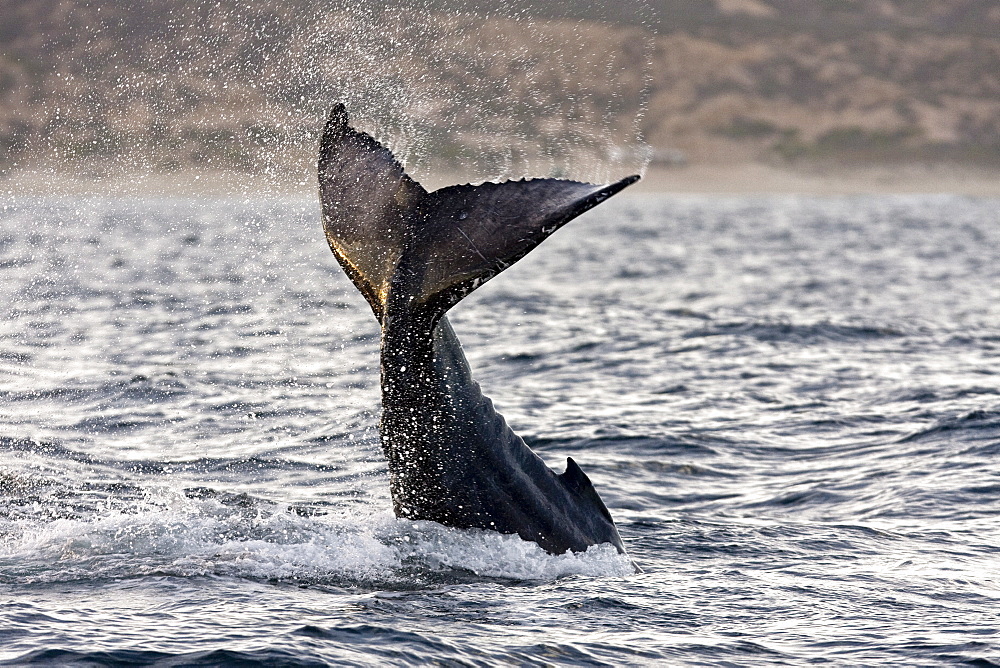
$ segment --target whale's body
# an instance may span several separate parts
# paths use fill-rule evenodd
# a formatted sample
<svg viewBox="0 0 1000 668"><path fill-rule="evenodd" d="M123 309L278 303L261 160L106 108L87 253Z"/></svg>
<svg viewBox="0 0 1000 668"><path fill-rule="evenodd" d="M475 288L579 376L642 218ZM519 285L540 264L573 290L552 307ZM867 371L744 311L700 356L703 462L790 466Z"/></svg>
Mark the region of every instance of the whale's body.
<svg viewBox="0 0 1000 668"><path fill-rule="evenodd" d="M508 426L472 378L468 363L445 313L462 298L525 255L556 229L638 179L634 176L606 186L551 179L453 186L429 193L407 175L389 151L368 135L349 128L346 111L340 104L332 112L324 130L318 166L325 235L336 258L370 304L381 326L381 444L388 460L394 512L401 518L435 521L451 527L487 529L533 541L549 552L584 551L591 545L610 543L623 553L623 544L608 510L584 472L569 458L565 473L555 474Z"/></svg>

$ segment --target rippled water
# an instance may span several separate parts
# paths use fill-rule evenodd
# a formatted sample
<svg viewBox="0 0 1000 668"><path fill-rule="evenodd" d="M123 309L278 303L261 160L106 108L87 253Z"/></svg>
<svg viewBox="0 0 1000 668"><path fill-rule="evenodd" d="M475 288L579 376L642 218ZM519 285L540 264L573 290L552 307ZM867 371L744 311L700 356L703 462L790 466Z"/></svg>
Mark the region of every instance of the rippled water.
<svg viewBox="0 0 1000 668"><path fill-rule="evenodd" d="M569 454L589 473L610 508L641 575L609 548L555 558L516 538L394 520L377 439L377 328L368 310L324 245L315 201L8 199L0 208L0 542L0 659L15 663L258 664L607 664L999 664L1000 651L1000 201L942 196L822 198L623 195L575 222L453 311L452 320L481 383L511 423L558 471Z"/></svg>

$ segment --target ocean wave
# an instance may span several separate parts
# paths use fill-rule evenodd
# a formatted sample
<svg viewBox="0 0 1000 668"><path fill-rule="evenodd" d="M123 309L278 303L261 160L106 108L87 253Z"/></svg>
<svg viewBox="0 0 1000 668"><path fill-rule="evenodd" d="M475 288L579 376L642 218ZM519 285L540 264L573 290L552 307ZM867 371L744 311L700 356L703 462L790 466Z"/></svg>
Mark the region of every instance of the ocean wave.
<svg viewBox="0 0 1000 668"><path fill-rule="evenodd" d="M32 665L65 666L69 665L98 666L151 666L180 665L194 667L212 667L237 665L251 667L255 666L268 667L277 666L285 668L325 668L329 663L311 657L302 652L277 649L262 649L250 651L240 651L223 649L176 653L158 651L127 649L81 651L53 648L36 650L15 658L9 662L3 661L0 665Z"/></svg>
<svg viewBox="0 0 1000 668"><path fill-rule="evenodd" d="M937 437L946 437L951 438L961 435L963 439L982 440L1000 439L1000 410L974 410L960 415L950 416L937 420L932 426L915 431L898 440L899 443L909 443L922 441Z"/></svg>
<svg viewBox="0 0 1000 668"><path fill-rule="evenodd" d="M171 460L123 459L100 457L56 442L26 438L0 437L0 451L18 451L39 454L53 460L71 461L96 467L126 471L130 473L150 475L186 473L259 473L264 470L294 471L298 470L319 473L332 473L341 471L343 467L339 464L297 460L291 457L246 456L242 457L201 457ZM283 454L287 455L294 454L291 449L284 449ZM320 443L326 443L326 439L312 439ZM352 443L361 442L351 439Z"/></svg>
<svg viewBox="0 0 1000 668"><path fill-rule="evenodd" d="M719 336L749 337L760 341L771 342L787 341L803 343L826 340L841 341L867 340L905 337L914 333L909 329L895 325L872 323L849 324L826 321L807 324L801 324L783 320L739 320L735 321L719 322L685 332L682 338L697 338Z"/></svg>

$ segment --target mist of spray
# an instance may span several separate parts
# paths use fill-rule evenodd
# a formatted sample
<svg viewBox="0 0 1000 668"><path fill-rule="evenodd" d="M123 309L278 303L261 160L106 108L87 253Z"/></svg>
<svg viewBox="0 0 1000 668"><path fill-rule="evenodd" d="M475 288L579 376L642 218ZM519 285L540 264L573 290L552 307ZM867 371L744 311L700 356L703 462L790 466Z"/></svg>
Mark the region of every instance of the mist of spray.
<svg viewBox="0 0 1000 668"><path fill-rule="evenodd" d="M173 173L216 172L257 174L279 184L313 185L316 146L325 115L338 100L347 104L353 122L388 145L414 177L429 184L555 176L603 183L644 169L649 151L641 139L640 125L648 97L653 36L640 22L616 23L609 7L564 2L516 2L493 8L440 0L318 4L311 0L275 5L224 0L213 5L180 2L151 17L125 5L97 2L72 7L66 23L83 29L54 29L47 37L54 67L43 75L38 104L27 107L26 151L17 158L24 165L85 176L115 175L129 179Z"/></svg>

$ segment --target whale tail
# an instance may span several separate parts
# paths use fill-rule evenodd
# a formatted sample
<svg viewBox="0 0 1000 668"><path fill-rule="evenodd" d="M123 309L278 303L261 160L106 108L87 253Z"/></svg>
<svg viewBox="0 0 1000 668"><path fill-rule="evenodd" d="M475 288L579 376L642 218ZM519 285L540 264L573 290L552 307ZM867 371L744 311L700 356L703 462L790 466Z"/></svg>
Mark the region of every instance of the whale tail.
<svg viewBox="0 0 1000 668"><path fill-rule="evenodd" d="M637 174L605 186L559 179L538 179L452 186L429 192L407 175L389 150L368 135L350 128L343 104L333 107L323 133L318 164L324 228L331 250L382 322L392 295L403 290L406 304L428 310L435 320L467 295L517 261L563 225L638 180Z"/></svg>
<svg viewBox="0 0 1000 668"><path fill-rule="evenodd" d="M531 540L553 553L586 550L591 544L610 543L623 553L625 549L609 512L584 472L570 458L565 472L557 475L513 432L473 380L462 349L444 313L472 291L520 259L561 226L637 180L637 175L606 186L552 179L450 186L430 193L406 174L389 150L367 135L351 128L343 105L335 106L324 129L318 164L325 234L335 257L368 301L382 328L380 359L382 409L379 430L389 466L394 509L400 517L437 521L448 526L489 529Z"/></svg>

